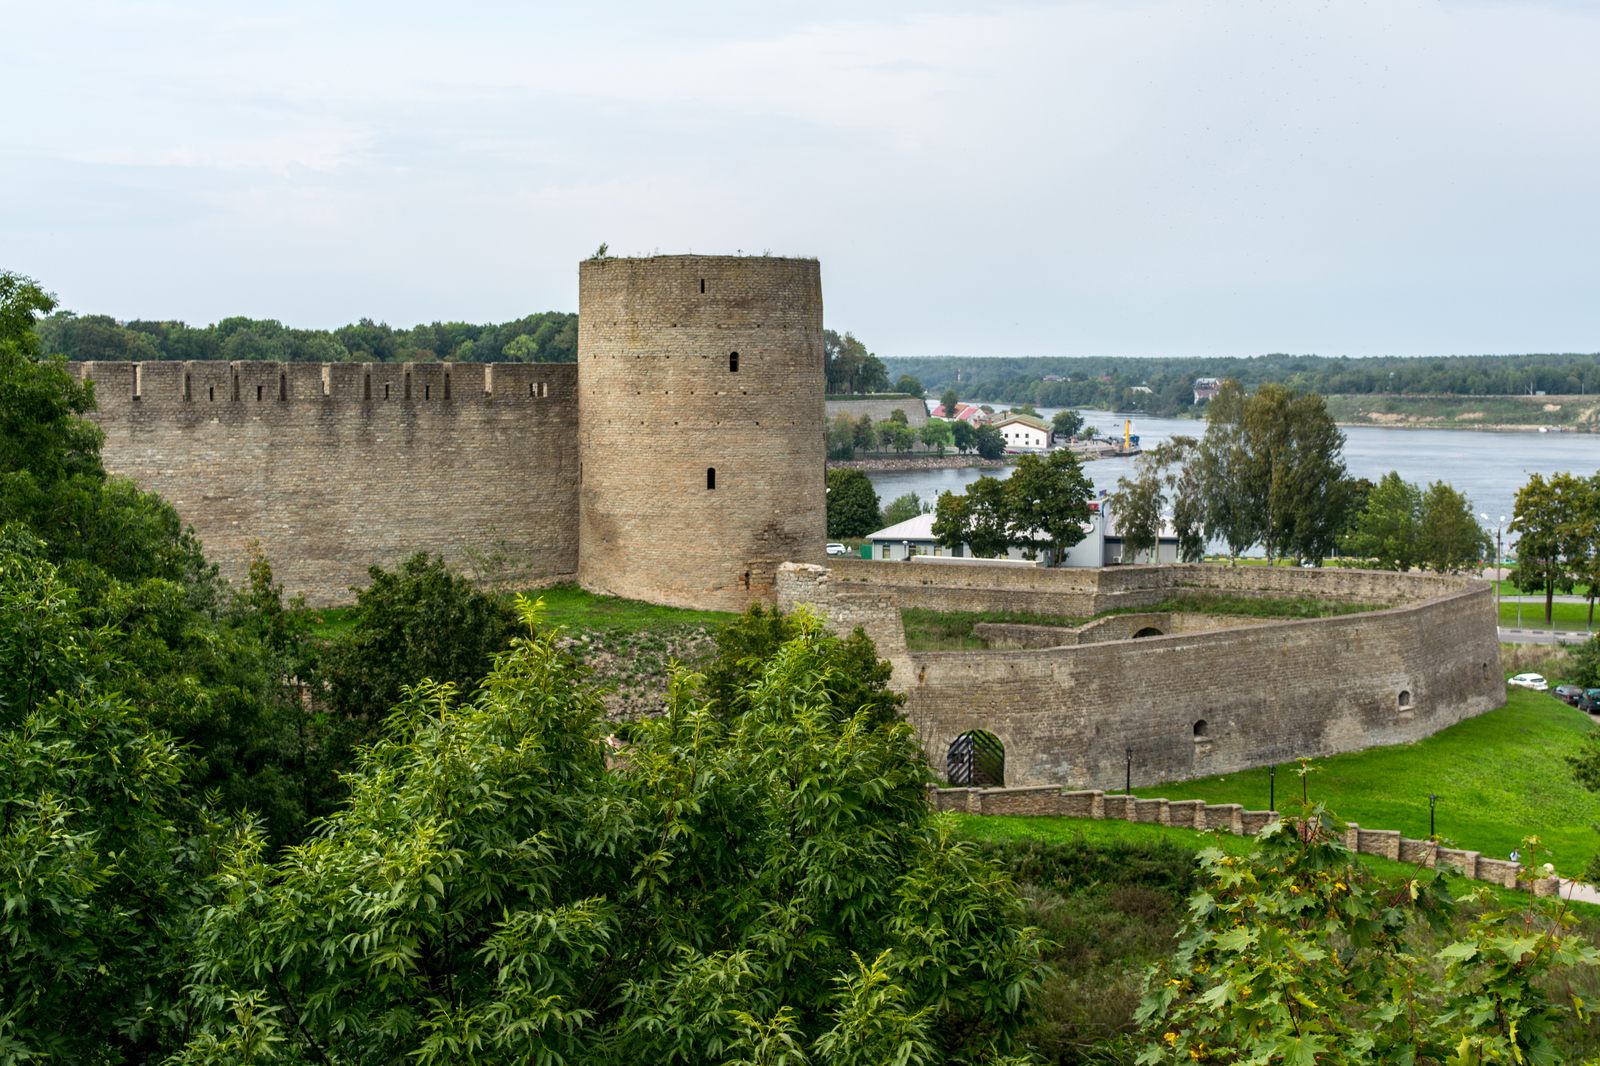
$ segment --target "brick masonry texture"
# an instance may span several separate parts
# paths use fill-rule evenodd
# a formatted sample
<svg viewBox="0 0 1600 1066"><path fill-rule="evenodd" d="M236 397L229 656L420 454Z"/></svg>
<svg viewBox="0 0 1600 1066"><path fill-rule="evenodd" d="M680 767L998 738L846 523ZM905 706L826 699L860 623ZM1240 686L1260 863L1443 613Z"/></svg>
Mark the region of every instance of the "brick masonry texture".
<svg viewBox="0 0 1600 1066"><path fill-rule="evenodd" d="M820 268L815 260L751 257L665 256L642 259L592 259L580 264L578 379L582 415L578 566L580 584L593 591L685 607L740 610L752 601L774 599L777 567L786 560L820 558L825 544L824 362Z"/></svg>
<svg viewBox="0 0 1600 1066"><path fill-rule="evenodd" d="M573 364L335 364L212 362L73 363L74 374L94 381L107 468L168 499L201 539L208 555L236 585L246 577L251 542L258 542L285 588L317 607L352 602L351 586L366 586L369 565L391 565L413 551L429 551L460 565L469 546L489 547L491 526L535 575L571 575L578 569L578 372Z"/></svg>
<svg viewBox="0 0 1600 1066"><path fill-rule="evenodd" d="M1245 810L1238 804L1212 805L1200 800L1174 801L1111 795L1099 790L1070 790L1051 785L1025 787L929 789L929 801L936 809L977 815L1054 816L1135 821L1203 830L1227 830L1239 835L1255 835L1278 818L1278 812ZM1441 847L1435 841L1404 838L1396 831L1362 829L1357 823L1347 823L1343 843L1352 851L1433 868L1442 865L1457 867L1465 877L1515 889L1521 864L1517 862L1485 858L1479 852ZM1540 896L1554 895L1561 883L1558 877L1533 880L1531 889Z"/></svg>
<svg viewBox="0 0 1600 1066"><path fill-rule="evenodd" d="M388 566L419 549L463 565L469 550L505 542L519 570L533 579L578 578L589 589L671 605L738 610L753 600L773 601L776 567L787 559L822 558L825 540L822 309L819 265L812 259L674 256L586 261L580 268L579 364L80 363L72 372L95 381L107 468L170 500L230 581L245 580L252 542L261 545L286 589L316 606L350 603L374 564Z"/></svg>
<svg viewBox="0 0 1600 1066"><path fill-rule="evenodd" d="M1084 788L1123 784L1126 747L1134 749L1133 782L1141 787L1415 740L1505 703L1491 586L1465 578L1289 568L1249 575L1244 567L1177 565L1063 571L835 561L828 566L789 563L780 574L779 606L813 605L841 631L861 623L894 668L892 685L907 695L906 712L935 768L945 767L951 742L966 730L988 730L1004 745L1006 783ZM1163 597L1192 587L1319 596L1396 604L1384 610L1313 620L1280 621L1039 649L909 653L898 614L907 601L946 610L1007 609L1007 603L1072 598L1081 617L1155 590ZM941 577L962 582L946 586L924 583Z"/></svg>
<svg viewBox="0 0 1600 1066"><path fill-rule="evenodd" d="M978 623L973 626L973 634L987 641L990 648L1044 648L1180 633L1263 624L1269 620L1249 617L1163 612L1139 612L1101 618L1077 627L1066 627L997 623Z"/></svg>

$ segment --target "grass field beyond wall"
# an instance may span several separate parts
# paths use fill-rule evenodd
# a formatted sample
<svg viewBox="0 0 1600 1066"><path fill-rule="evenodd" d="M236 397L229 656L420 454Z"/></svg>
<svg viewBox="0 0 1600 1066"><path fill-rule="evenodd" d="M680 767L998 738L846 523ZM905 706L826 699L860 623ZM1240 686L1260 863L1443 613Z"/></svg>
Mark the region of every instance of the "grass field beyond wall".
<svg viewBox="0 0 1600 1066"><path fill-rule="evenodd" d="M1512 688L1505 707L1463 722L1421 741L1318 760L1307 784L1311 800L1324 802L1340 817L1371 829L1398 830L1407 837L1423 839L1429 835L1429 793L1437 795L1436 830L1457 846L1505 859L1525 835L1536 834L1555 851L1558 868L1575 875L1600 848L1600 837L1591 827L1600 821L1600 797L1577 786L1563 757L1577 749L1579 738L1593 727L1587 715L1548 695ZM1250 809L1266 809L1269 801L1269 770L1259 769L1133 790L1143 798L1202 799L1209 803L1240 803ZM1276 767L1277 809L1287 813L1301 796L1301 782L1292 763Z"/></svg>

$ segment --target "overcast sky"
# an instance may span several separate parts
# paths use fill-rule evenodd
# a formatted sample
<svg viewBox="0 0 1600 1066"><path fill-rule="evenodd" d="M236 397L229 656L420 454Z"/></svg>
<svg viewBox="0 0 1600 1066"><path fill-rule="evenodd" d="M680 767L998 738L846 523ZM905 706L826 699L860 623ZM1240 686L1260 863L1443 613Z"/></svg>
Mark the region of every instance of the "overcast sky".
<svg viewBox="0 0 1600 1066"><path fill-rule="evenodd" d="M820 257L829 327L852 330L880 355L1369 355L1600 350L1600 4L1378 0L979 4L899 3L413 4L0 2L0 267L36 277L72 310L205 323L235 313L327 328L365 316L403 326L440 318L488 322L577 305L577 262L607 240L614 254L758 252Z"/></svg>

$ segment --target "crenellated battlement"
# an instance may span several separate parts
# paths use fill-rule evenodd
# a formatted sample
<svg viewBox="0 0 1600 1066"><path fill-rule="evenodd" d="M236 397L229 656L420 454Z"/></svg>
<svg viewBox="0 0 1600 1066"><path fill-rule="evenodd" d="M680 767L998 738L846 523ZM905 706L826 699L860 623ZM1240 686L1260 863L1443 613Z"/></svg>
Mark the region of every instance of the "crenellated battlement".
<svg viewBox="0 0 1600 1066"><path fill-rule="evenodd" d="M474 363L305 363L191 361L187 362L85 362L68 364L75 378L94 380L100 412L111 415L121 408L193 410L193 405L294 403L517 406L577 401L576 364Z"/></svg>
<svg viewBox="0 0 1600 1066"><path fill-rule="evenodd" d="M74 376L94 381L107 468L163 495L197 531L209 555L236 584L246 577L252 545L260 544L289 593L305 592L313 606L348 602L372 564L389 566L413 551L428 551L462 566L471 550L497 545L527 579L572 575L577 569L579 415L576 364L192 362L85 362L70 365Z"/></svg>

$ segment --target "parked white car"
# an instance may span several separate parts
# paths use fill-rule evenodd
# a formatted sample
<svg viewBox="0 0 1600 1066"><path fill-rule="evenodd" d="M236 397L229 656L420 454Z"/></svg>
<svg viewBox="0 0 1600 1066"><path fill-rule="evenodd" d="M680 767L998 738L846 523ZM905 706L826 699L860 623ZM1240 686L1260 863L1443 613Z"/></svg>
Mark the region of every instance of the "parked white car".
<svg viewBox="0 0 1600 1066"><path fill-rule="evenodd" d="M1537 691L1546 691L1549 687L1545 677L1536 673L1522 673L1508 679L1508 684Z"/></svg>
<svg viewBox="0 0 1600 1066"><path fill-rule="evenodd" d="M831 555L844 555L849 554L846 546L840 543L828 543L826 546L826 554Z"/></svg>

